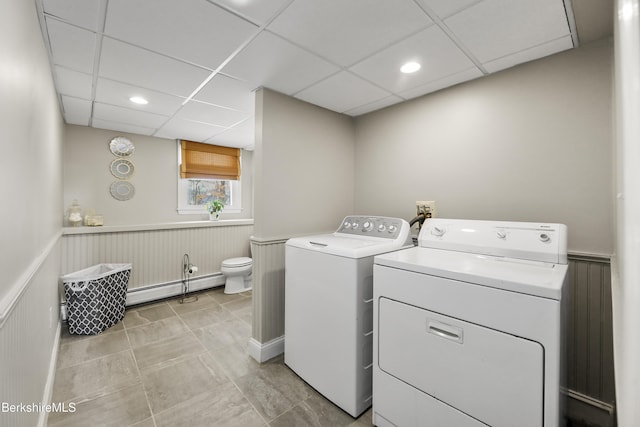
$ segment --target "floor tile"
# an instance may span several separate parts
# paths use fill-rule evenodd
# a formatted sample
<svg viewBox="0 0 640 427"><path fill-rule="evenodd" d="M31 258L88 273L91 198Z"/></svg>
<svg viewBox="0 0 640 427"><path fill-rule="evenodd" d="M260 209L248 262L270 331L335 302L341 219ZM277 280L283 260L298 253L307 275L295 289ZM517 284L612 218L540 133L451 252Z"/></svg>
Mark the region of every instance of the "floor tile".
<svg viewBox="0 0 640 427"><path fill-rule="evenodd" d="M234 315L249 324L251 324L253 311L253 304L251 298L243 298L226 303L222 304L225 309L230 311Z"/></svg>
<svg viewBox="0 0 640 427"><path fill-rule="evenodd" d="M75 340L70 339L65 341L60 347L58 355L58 369L70 366L129 349L129 342L126 334L124 330L120 330L113 333L91 336L85 339Z"/></svg>
<svg viewBox="0 0 640 427"><path fill-rule="evenodd" d="M219 305L212 307L208 307L196 311L192 311L180 315L180 317L189 328L193 330L208 326L228 320L231 316L229 312Z"/></svg>
<svg viewBox="0 0 640 427"><path fill-rule="evenodd" d="M129 329L126 330L132 347L135 348L155 342L160 341L177 336L189 333L189 329L187 327L178 316L174 316Z"/></svg>
<svg viewBox="0 0 640 427"><path fill-rule="evenodd" d="M222 367L230 378L235 379L242 377L255 372L260 369L261 365L247 353L246 345L234 344L233 345L214 349L209 351L218 364Z"/></svg>
<svg viewBox="0 0 640 427"><path fill-rule="evenodd" d="M120 331L124 329L123 321L121 321L114 325L98 334L88 335L70 334L68 330L68 325L64 322L61 329L61 345L70 342L77 342L77 341L107 334Z"/></svg>
<svg viewBox="0 0 640 427"><path fill-rule="evenodd" d="M156 365L165 364L171 364L198 354L205 352L205 350L201 343L190 333L156 342L133 349L138 366L140 370L147 369Z"/></svg>
<svg viewBox="0 0 640 427"><path fill-rule="evenodd" d="M155 413L172 407L205 392L214 391L222 384L229 383L229 379L207 352L200 355L182 360L176 363L147 370L142 372L142 381L145 387L151 408Z"/></svg>
<svg viewBox="0 0 640 427"><path fill-rule="evenodd" d="M196 396L168 410L158 413L155 417L157 427L188 427L205 426L228 427L239 427L266 426L265 422L235 386L229 382L214 391L210 391Z"/></svg>
<svg viewBox="0 0 640 427"><path fill-rule="evenodd" d="M144 389L140 383L93 399L77 403L75 412L61 413L52 413L48 419L48 426L80 427L91 426L128 426L143 421L151 416Z"/></svg>
<svg viewBox="0 0 640 427"><path fill-rule="evenodd" d="M311 396L310 388L303 382L287 367L278 363L262 365L260 369L234 381L243 394L262 416L269 421L273 420Z"/></svg>
<svg viewBox="0 0 640 427"><path fill-rule="evenodd" d="M193 302L183 303L182 305L179 301L179 298L173 299L168 301L171 308L179 315L194 311L200 310L206 308L214 307L219 305L215 300L206 293L198 293L198 300Z"/></svg>
<svg viewBox="0 0 640 427"><path fill-rule="evenodd" d="M350 417L310 387L286 366L282 355L260 365L247 354L247 344L251 334L252 291L227 296L220 287L215 290L198 294L200 299L196 303L181 304L175 299L128 309L124 321L98 335L86 336L70 335L63 329L52 402L75 402L78 409L74 414L51 414L48 421L51 426L109 425L135 427L266 426L268 421L272 426L339 426L362 427L371 425L371 410L356 420Z"/></svg>
<svg viewBox="0 0 640 427"><path fill-rule="evenodd" d="M196 330L194 333L207 349L220 349L231 345L238 344L246 346L251 335L251 327L245 322L239 319L232 319L227 321L222 322Z"/></svg>
<svg viewBox="0 0 640 427"><path fill-rule="evenodd" d="M326 399L314 390L310 390L310 397L282 415L269 424L270 426L277 427L282 427L297 426L301 425L317 427L347 427L355 422L354 418Z"/></svg>
<svg viewBox="0 0 640 427"><path fill-rule="evenodd" d="M246 293L226 294L224 292L224 285L206 293L216 301L221 304L227 303L236 300L246 298Z"/></svg>
<svg viewBox="0 0 640 427"><path fill-rule="evenodd" d="M115 391L120 388L132 385L140 382L135 362L130 350L127 350L83 363L60 369L56 372L55 384L52 402L65 402L80 398L93 398L99 395Z"/></svg>
<svg viewBox="0 0 640 427"><path fill-rule="evenodd" d="M176 316L176 314L166 302L161 302L163 303L142 306L138 308L128 309L125 314L123 321L125 327L130 328L153 322L164 319L169 317Z"/></svg>

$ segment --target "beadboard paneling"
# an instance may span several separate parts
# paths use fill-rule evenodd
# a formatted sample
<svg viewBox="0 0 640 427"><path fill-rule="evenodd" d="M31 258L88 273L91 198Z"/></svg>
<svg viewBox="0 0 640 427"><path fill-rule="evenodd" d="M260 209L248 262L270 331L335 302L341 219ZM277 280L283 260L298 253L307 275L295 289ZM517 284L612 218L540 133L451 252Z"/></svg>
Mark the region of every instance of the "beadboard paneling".
<svg viewBox="0 0 640 427"><path fill-rule="evenodd" d="M221 226L111 232L105 233L71 234L63 236L62 247L61 273L65 274L101 263L132 263L132 273L128 288L131 289L181 280L182 272L183 254L189 254L191 263L197 266L199 270L193 278L220 272L222 261L227 258L250 255L249 238L253 229L252 225Z"/></svg>
<svg viewBox="0 0 640 427"><path fill-rule="evenodd" d="M251 241L254 262L253 269L253 305L254 309L252 335L254 339L263 344L284 335L284 308L285 288L284 284L285 276L285 247L286 239L259 241L255 239Z"/></svg>
<svg viewBox="0 0 640 427"><path fill-rule="evenodd" d="M603 407L615 407L615 393L613 347L611 292L611 269L609 260L597 257L569 255L569 266L567 330L567 387L570 391L587 397L595 402L603 403ZM579 412L572 417L582 418Z"/></svg>
<svg viewBox="0 0 640 427"><path fill-rule="evenodd" d="M10 405L46 403L50 397L53 364L57 350L57 334L59 330L58 311L59 303L56 286L60 257L60 249L59 238L54 242L42 257L42 262L33 265L34 269L26 274L27 282L16 284L24 289L5 314L4 321L0 326L0 402ZM32 412L0 412L0 425L7 427L36 426L47 415L34 409Z"/></svg>

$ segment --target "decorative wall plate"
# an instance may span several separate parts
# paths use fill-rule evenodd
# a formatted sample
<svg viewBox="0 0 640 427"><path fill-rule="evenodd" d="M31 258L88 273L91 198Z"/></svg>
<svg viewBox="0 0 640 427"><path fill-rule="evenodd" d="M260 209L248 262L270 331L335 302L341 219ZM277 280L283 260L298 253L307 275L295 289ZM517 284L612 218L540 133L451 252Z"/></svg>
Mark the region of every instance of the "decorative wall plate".
<svg viewBox="0 0 640 427"><path fill-rule="evenodd" d="M130 200L134 196L135 192L135 188L130 182L126 181L114 181L110 186L110 192L113 197L118 200L123 201Z"/></svg>
<svg viewBox="0 0 640 427"><path fill-rule="evenodd" d="M121 157L126 157L132 155L135 149L135 147L131 141L128 138L121 136L112 139L110 143L110 151L115 155Z"/></svg>
<svg viewBox="0 0 640 427"><path fill-rule="evenodd" d="M130 178L133 174L135 170L134 164L130 161L126 159L116 159L111 162L110 169L113 176L120 179L125 179Z"/></svg>

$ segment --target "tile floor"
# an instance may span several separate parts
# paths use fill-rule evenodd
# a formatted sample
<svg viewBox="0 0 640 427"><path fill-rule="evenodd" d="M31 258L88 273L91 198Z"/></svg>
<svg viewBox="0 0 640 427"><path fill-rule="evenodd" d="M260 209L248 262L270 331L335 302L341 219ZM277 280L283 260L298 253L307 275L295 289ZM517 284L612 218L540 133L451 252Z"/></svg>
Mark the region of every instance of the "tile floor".
<svg viewBox="0 0 640 427"><path fill-rule="evenodd" d="M356 420L332 404L305 383L284 364L282 356L262 364L256 362L246 353L246 345L251 333L251 292L225 296L222 287L198 294L199 301L183 305L174 299L128 309L123 321L99 335L91 336L70 335L63 324L62 335L52 401L76 403L75 413L51 413L48 420L48 426L134 426L138 427L261 426L371 426L370 410Z"/></svg>

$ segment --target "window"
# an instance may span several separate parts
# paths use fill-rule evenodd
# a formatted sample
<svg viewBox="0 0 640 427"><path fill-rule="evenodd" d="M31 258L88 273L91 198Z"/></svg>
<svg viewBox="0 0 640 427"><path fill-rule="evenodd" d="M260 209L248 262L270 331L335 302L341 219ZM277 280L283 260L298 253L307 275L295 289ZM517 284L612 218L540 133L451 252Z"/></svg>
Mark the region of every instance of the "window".
<svg viewBox="0 0 640 427"><path fill-rule="evenodd" d="M178 213L183 214L197 214L206 213L205 205L212 200L221 200L225 206L224 212L241 212L240 176L241 168L240 149L232 148L181 140L178 145L178 158L180 173L178 179Z"/></svg>

